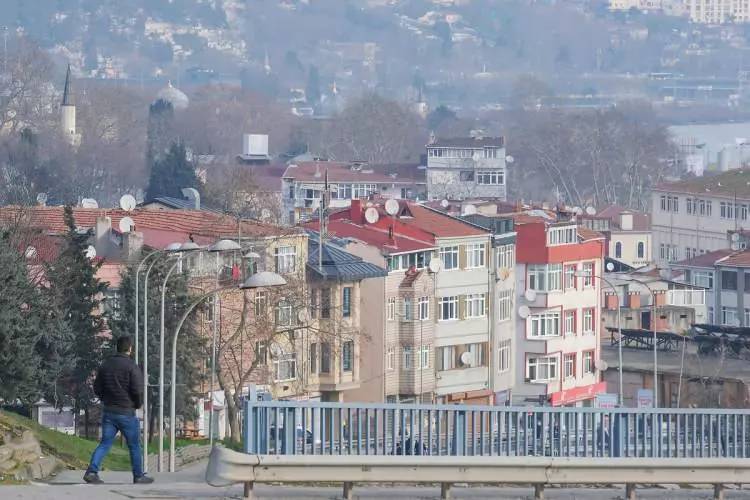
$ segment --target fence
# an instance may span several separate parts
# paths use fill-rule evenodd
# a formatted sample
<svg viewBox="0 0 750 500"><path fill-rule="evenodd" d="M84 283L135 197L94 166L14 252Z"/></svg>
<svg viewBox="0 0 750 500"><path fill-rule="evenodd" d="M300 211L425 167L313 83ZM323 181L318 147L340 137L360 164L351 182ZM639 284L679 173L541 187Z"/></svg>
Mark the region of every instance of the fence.
<svg viewBox="0 0 750 500"><path fill-rule="evenodd" d="M500 407L455 405L351 404L307 402L246 401L243 421L245 453L261 455L375 455L486 456L696 458L746 458L750 445L750 411L710 409L612 409L533 407Z"/></svg>

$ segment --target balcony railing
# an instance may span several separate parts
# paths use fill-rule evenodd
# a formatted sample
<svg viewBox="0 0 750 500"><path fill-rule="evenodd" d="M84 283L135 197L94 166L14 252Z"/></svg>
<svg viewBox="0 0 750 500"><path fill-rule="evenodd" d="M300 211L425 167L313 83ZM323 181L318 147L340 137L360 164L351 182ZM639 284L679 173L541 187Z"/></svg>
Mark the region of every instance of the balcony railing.
<svg viewBox="0 0 750 500"><path fill-rule="evenodd" d="M688 307L695 306L705 306L705 290L668 290L667 297L667 305L676 306L684 306Z"/></svg>

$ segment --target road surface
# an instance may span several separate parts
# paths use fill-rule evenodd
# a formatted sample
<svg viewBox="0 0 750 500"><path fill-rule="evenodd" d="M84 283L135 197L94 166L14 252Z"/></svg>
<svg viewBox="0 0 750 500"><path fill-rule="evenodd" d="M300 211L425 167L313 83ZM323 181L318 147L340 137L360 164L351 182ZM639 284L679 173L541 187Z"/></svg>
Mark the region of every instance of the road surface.
<svg viewBox="0 0 750 500"><path fill-rule="evenodd" d="M0 497L4 500L46 500L69 499L81 500L140 499L146 500L193 499L239 499L242 494L241 486L214 488L204 483L205 461L173 474L154 474L156 482L148 486L133 485L130 474L122 472L101 472L104 485L87 485L82 482L82 471L63 471L50 483L38 483L22 486L0 486ZM355 498L400 500L413 499L439 499L439 486L414 487L410 486L355 486L354 493ZM257 485L255 489L256 498L267 499L330 499L341 498L342 487L325 487ZM462 487L456 484L451 491L453 498L477 500L483 499L516 500L533 498L533 488ZM551 500L621 500L624 496L624 488L603 489L599 488L582 488L568 489L548 488L545 492L545 498ZM679 500L700 500L713 498L713 491L708 489L682 489L676 488L638 489L638 499ZM727 489L725 499L750 499L750 490Z"/></svg>

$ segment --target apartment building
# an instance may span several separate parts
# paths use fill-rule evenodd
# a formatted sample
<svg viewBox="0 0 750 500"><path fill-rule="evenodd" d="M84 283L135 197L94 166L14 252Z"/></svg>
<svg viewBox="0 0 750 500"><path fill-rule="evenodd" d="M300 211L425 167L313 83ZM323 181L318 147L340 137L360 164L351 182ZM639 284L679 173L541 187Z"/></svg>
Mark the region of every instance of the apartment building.
<svg viewBox="0 0 750 500"><path fill-rule="evenodd" d="M460 200L470 198L491 198L504 201L506 197L506 183L507 179L505 142L503 137L477 137L435 138L427 145L427 196L429 200Z"/></svg>
<svg viewBox="0 0 750 500"><path fill-rule="evenodd" d="M521 213L514 216L517 237L516 268L517 313L516 328L517 343L515 364L516 378L512 399L515 404L541 403L556 406L582 405L589 406L597 394L606 392L606 384L601 382L600 352L601 324L601 280L597 278L603 271L605 237L601 234L580 226L572 219L556 219L548 213L544 216Z"/></svg>
<svg viewBox="0 0 750 500"><path fill-rule="evenodd" d="M705 288L706 292L707 316L705 323L730 326L750 327L750 250L738 250L722 249L675 263L673 268L684 272L683 278L684 282Z"/></svg>
<svg viewBox="0 0 750 500"><path fill-rule="evenodd" d="M742 23L747 22L750 18L750 1L746 0L686 0L686 7L691 21L697 23L711 24L736 23Z"/></svg>
<svg viewBox="0 0 750 500"><path fill-rule="evenodd" d="M646 266L652 262L652 244L650 218L648 214L610 204L594 215L583 214L580 218L581 225L595 231L602 233L606 239L606 256L614 259L632 268L638 268Z"/></svg>
<svg viewBox="0 0 750 500"><path fill-rule="evenodd" d="M347 207L353 199L366 199L376 194L384 198L407 199L422 199L426 196L425 169L417 164L370 165L364 162L350 162L307 161L291 163L282 176L282 218L289 226L307 220L316 215L327 178L330 194L328 207L335 208Z"/></svg>
<svg viewBox="0 0 750 500"><path fill-rule="evenodd" d="M750 204L750 169L736 169L712 176L660 184L652 190L652 225L653 253L656 263L661 266L674 262L693 258L700 255L729 247L728 234L739 233L750 227L748 216Z"/></svg>

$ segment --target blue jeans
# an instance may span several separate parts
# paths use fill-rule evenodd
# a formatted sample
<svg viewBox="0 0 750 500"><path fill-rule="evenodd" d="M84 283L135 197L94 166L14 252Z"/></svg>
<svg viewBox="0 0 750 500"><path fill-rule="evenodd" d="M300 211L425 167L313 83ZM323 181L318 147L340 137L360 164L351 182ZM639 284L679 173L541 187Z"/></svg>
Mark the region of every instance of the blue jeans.
<svg viewBox="0 0 750 500"><path fill-rule="evenodd" d="M90 464L87 471L97 473L100 469L103 460L113 444L116 435L118 431L124 436L129 450L132 469L134 478L143 477L142 453L139 439L140 427L138 418L134 415L124 415L104 411L102 418L102 436L99 444L93 453Z"/></svg>

